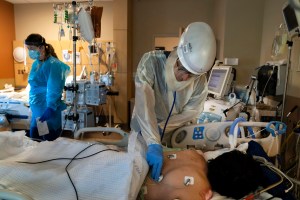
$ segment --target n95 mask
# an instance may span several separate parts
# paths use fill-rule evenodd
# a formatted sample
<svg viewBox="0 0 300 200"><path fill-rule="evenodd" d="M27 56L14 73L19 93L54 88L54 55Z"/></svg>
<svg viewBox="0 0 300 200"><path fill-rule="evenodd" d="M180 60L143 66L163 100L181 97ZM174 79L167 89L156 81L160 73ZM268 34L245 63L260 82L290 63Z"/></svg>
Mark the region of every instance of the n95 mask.
<svg viewBox="0 0 300 200"><path fill-rule="evenodd" d="M40 55L40 52L36 50L29 50L29 57L34 60L39 59Z"/></svg>

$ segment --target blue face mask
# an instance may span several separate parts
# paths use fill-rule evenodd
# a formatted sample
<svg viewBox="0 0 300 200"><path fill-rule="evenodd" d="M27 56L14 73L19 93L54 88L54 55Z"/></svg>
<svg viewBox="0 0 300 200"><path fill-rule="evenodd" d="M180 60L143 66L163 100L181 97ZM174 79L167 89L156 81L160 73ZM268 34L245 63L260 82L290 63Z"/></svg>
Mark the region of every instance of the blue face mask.
<svg viewBox="0 0 300 200"><path fill-rule="evenodd" d="M40 52L36 50L29 50L29 57L34 60L39 59L40 55Z"/></svg>

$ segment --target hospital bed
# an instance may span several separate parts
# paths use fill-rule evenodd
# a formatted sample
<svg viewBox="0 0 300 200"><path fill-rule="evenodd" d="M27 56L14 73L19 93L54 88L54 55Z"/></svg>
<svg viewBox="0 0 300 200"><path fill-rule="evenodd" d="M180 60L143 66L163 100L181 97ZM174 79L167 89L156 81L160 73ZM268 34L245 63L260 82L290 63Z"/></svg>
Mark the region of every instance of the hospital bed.
<svg viewBox="0 0 300 200"><path fill-rule="evenodd" d="M61 199L68 200L83 199L88 200L135 199L146 175L148 171L148 166L145 159L143 143L139 141L137 134L133 133L129 135L119 129L113 129L112 131L122 135L123 139L113 145L108 145L96 142L73 140L75 139L60 138L54 141L34 142L25 136L24 131L14 132L0 132L0 159L0 187L2 191L2 196L16 194L23 197L19 199L41 199L46 200Z"/></svg>
<svg viewBox="0 0 300 200"><path fill-rule="evenodd" d="M28 102L28 97L29 87L25 87L27 88L17 91L12 87L8 87L8 88L1 90L0 91L0 114L2 119L7 120L5 124L0 124L1 127L6 126L13 130L30 130L31 113Z"/></svg>
<svg viewBox="0 0 300 200"><path fill-rule="evenodd" d="M14 132L0 132L0 198L4 195L14 195L14 199L18 199L15 195L20 195L20 199L62 199L66 200L70 199L136 199L141 197L140 189L142 188L143 182L148 172L148 167L145 157L146 146L142 139L140 134L133 132L129 134L117 128L97 127L91 128L79 129L74 135L76 139L59 138L54 141L49 141L37 143L26 137L24 131ZM236 143L229 144L229 139L226 140L226 129L231 127L229 121L226 125L219 123L214 124L214 131L210 130L212 127L202 125L203 138L216 131L224 133L225 137L221 136L214 140L224 144L213 145L214 149L209 149L205 153L205 158L209 160L233 148L244 146L248 140L254 139L245 136L243 131L237 131L236 138ZM81 140L76 140L93 131L108 132L114 132L121 135L122 139L115 141L103 140L101 143ZM269 147L263 143L269 143L274 135L274 144L279 141L279 134L278 130L282 130L282 127L279 128L271 124L270 128L277 131L267 136L268 140L257 137L257 141L261 143L264 148ZM191 125L177 130L181 133L183 128L187 131L183 139L195 135L194 131L190 133L190 127L194 130L196 125ZM177 142L177 148L187 148L186 145L180 147L177 133L175 132L172 138L173 142ZM267 123L261 123L259 124L250 124L254 127L257 126L266 128L269 124ZM250 126L246 122L236 123L236 127ZM215 193L212 199L227 199ZM192 143L192 149L198 146Z"/></svg>
<svg viewBox="0 0 300 200"><path fill-rule="evenodd" d="M239 144L246 143L253 140L259 143L263 148L270 158L278 155L280 146L281 135L285 133L286 129L286 125L283 123L275 121L268 122L246 122L242 117L237 118L233 121L211 123L199 124L191 125L179 128L173 133L171 141L172 147L181 148L187 148L191 147L205 151L212 151L227 148L233 149Z"/></svg>

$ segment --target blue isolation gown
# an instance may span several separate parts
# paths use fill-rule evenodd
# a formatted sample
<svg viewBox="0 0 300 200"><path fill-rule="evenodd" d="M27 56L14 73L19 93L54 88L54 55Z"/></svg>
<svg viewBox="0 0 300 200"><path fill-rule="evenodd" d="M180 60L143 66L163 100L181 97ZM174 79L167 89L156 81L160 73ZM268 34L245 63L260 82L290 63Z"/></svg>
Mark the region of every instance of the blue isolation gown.
<svg viewBox="0 0 300 200"><path fill-rule="evenodd" d="M61 130L61 111L65 109L66 106L62 99L63 88L64 88L66 77L70 72L70 67L54 57L50 56L46 61L35 60L32 66L28 79L30 86L29 99L29 103L32 113L32 118L30 128L32 130L36 130L37 127L36 118L41 117L45 111L47 107L51 108L55 111L54 116L47 120L48 127L50 133L46 135L46 139L52 140L57 138Z"/></svg>

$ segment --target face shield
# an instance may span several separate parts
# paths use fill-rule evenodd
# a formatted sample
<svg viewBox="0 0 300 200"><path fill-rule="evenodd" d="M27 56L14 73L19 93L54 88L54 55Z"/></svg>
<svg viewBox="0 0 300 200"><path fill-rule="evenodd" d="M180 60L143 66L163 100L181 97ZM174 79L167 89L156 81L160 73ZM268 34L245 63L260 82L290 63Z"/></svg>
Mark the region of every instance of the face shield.
<svg viewBox="0 0 300 200"><path fill-rule="evenodd" d="M192 76L188 79L185 81L177 81L174 71L174 67L176 64L178 58L177 51L175 50L171 52L166 61L165 74L167 83L169 88L173 91L179 91L185 88L190 85L190 83L194 81L197 76Z"/></svg>
<svg viewBox="0 0 300 200"><path fill-rule="evenodd" d="M187 70L194 74L199 75L208 71L213 65L216 55L216 41L212 30L208 24L201 22L194 22L189 25L185 30L181 36L177 50L177 53L181 63Z"/></svg>

